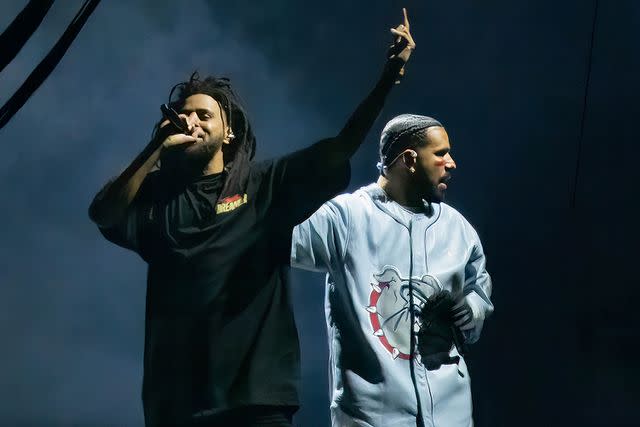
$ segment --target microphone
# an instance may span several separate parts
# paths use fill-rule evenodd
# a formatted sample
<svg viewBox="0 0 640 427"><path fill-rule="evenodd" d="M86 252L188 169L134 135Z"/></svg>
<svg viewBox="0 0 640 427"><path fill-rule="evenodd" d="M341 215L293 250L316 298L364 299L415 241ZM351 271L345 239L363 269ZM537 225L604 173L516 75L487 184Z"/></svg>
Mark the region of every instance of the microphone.
<svg viewBox="0 0 640 427"><path fill-rule="evenodd" d="M167 104L161 104L160 108L164 118L167 119L174 128L181 133L185 134L189 134L188 127L186 121L181 118L176 111Z"/></svg>

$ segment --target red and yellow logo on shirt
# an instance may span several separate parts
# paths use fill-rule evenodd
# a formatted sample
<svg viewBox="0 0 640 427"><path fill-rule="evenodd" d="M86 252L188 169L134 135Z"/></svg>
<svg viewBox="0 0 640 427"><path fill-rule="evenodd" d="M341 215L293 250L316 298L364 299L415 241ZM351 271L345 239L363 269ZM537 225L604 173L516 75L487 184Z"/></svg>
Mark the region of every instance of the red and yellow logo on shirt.
<svg viewBox="0 0 640 427"><path fill-rule="evenodd" d="M218 202L216 206L216 214L231 212L230 211L234 210L240 206L247 203L247 195L246 193L243 195L237 194L223 199Z"/></svg>

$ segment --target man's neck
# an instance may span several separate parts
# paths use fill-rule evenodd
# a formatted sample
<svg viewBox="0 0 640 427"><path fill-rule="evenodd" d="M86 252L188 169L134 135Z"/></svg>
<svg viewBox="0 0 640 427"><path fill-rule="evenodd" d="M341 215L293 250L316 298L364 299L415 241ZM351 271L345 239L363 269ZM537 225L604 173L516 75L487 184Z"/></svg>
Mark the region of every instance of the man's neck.
<svg viewBox="0 0 640 427"><path fill-rule="evenodd" d="M378 179L377 183L390 198L400 205L408 207L418 207L423 206L422 198L409 190L409 186L397 179L391 180L386 177L381 175Z"/></svg>
<svg viewBox="0 0 640 427"><path fill-rule="evenodd" d="M202 172L202 176L206 176L223 172L224 168L224 162L222 150L218 150L214 155L212 159L206 164Z"/></svg>
<svg viewBox="0 0 640 427"><path fill-rule="evenodd" d="M192 160L191 162L182 160L178 162L165 160L161 165L161 169L169 176L173 177L173 179L177 181L188 182L207 176L220 173L224 171L224 163L222 151L218 151L210 160L200 161L196 162Z"/></svg>

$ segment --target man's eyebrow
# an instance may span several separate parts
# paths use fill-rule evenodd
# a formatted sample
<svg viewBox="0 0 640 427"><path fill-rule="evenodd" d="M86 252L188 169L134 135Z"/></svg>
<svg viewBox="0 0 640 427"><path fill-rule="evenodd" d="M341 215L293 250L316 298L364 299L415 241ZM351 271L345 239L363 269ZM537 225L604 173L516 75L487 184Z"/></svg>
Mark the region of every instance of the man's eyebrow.
<svg viewBox="0 0 640 427"><path fill-rule="evenodd" d="M198 113L206 113L211 115L215 115L213 111L208 109L209 108L201 108L191 109L183 108L179 111L182 113L188 113L196 111L194 112Z"/></svg>

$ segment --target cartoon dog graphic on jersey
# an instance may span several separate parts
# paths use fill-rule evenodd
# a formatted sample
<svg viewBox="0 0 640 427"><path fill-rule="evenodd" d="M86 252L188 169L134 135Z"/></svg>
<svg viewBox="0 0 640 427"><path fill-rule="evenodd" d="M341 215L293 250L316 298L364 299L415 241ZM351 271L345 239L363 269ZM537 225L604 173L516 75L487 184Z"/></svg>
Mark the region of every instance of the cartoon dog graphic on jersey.
<svg viewBox="0 0 640 427"><path fill-rule="evenodd" d="M378 337L381 343L389 352L394 359L400 358L406 360L410 359L410 330L417 331L420 326L418 318L414 317L415 323L411 329L410 296L410 284L408 278L402 278L398 270L393 266L383 266L382 272L378 274L373 274L374 281L371 285L372 289L368 305L366 309L369 313L370 320L374 335ZM420 278L416 277L412 279L414 310L418 313L428 298L442 291L443 287L439 280L435 277L427 274Z"/></svg>

